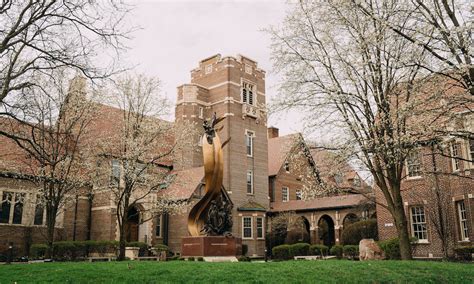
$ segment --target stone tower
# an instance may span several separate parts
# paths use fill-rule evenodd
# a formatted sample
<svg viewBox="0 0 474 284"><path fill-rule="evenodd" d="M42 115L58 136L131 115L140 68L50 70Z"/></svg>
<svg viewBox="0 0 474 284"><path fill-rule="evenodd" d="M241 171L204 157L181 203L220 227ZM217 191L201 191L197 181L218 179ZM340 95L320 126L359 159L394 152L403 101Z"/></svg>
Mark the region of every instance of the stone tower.
<svg viewBox="0 0 474 284"><path fill-rule="evenodd" d="M259 69L256 62L244 56L230 57L222 57L218 54L198 62L200 66L191 71L191 83L178 86L178 95L176 109L176 121L188 120L196 123L197 129L202 133L202 126L203 120L210 117L215 111L218 117L222 116L227 117L221 124L224 128L218 133L222 141L231 140L224 148L224 178L223 183L234 204L234 216L233 235L243 238L243 243L248 246L249 255L263 255L264 251L265 223L265 213L268 207L268 170L267 117L265 105L265 71ZM202 166L202 154L199 143L199 136L195 136L194 148L180 154L187 159L183 159L175 165L177 169L182 169Z"/></svg>

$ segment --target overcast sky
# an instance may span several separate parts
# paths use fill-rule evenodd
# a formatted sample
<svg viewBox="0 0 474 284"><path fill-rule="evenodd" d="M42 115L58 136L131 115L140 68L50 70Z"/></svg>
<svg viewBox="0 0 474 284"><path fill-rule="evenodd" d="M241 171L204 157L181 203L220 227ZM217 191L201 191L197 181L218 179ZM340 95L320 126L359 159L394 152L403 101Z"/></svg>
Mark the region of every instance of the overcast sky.
<svg viewBox="0 0 474 284"><path fill-rule="evenodd" d="M136 71L160 78L162 82L162 90L171 101L175 102L177 86L190 82L190 70L198 66L199 61L212 55L219 53L223 56L234 56L242 54L256 60L260 68L266 70L266 86L267 102L277 95L277 84L279 80L272 70L270 46L270 37L260 30L272 25L279 25L283 20L287 6L284 1L238 1L132 1L136 8L131 15L129 21L133 24L142 28L133 34L134 38L129 44L130 49L126 57L127 61L136 65ZM269 121L269 125L278 126L282 135L302 130L293 113L285 116L280 115L272 116Z"/></svg>

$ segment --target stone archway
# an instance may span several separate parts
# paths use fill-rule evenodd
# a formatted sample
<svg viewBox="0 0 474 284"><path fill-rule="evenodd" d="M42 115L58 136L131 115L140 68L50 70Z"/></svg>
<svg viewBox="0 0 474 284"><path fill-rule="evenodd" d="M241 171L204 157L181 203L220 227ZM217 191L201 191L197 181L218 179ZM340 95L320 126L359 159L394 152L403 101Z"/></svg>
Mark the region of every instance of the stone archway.
<svg viewBox="0 0 474 284"><path fill-rule="evenodd" d="M132 207L128 212L127 221L125 225L126 239L127 242L137 242L139 239L140 214L139 210L136 207Z"/></svg>
<svg viewBox="0 0 474 284"><path fill-rule="evenodd" d="M318 222L318 230L320 242L329 247L332 247L335 243L335 227L333 219L330 216L326 215L322 215Z"/></svg>
<svg viewBox="0 0 474 284"><path fill-rule="evenodd" d="M353 213L349 213L344 217L343 222L343 228L345 228L349 225L358 221L359 221L359 217L355 214Z"/></svg>

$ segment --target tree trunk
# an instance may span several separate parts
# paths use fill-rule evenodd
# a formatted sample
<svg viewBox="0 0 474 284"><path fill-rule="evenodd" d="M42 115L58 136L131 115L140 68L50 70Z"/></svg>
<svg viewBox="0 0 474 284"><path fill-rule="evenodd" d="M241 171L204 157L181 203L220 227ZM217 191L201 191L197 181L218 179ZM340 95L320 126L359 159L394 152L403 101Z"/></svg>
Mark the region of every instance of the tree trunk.
<svg viewBox="0 0 474 284"><path fill-rule="evenodd" d="M125 260L125 254L126 242L124 229L123 222L120 229L119 247L119 255L117 260L121 261Z"/></svg>
<svg viewBox="0 0 474 284"><path fill-rule="evenodd" d="M48 204L46 209L47 235L47 243L48 249L46 255L47 258L52 258L53 256L53 246L55 234L55 233L56 211L52 205Z"/></svg>
<svg viewBox="0 0 474 284"><path fill-rule="evenodd" d="M398 236L399 240L400 254L402 260L408 260L412 259L412 254L409 234L408 231L408 224L404 210L402 205L400 206L396 206L395 211L395 221L397 228Z"/></svg>

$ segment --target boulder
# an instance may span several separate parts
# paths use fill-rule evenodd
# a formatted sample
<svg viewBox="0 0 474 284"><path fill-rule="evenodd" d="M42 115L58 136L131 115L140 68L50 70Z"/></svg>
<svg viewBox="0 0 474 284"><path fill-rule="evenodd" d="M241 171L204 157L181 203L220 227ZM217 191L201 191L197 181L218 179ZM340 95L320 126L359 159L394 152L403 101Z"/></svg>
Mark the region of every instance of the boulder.
<svg viewBox="0 0 474 284"><path fill-rule="evenodd" d="M377 244L373 239L362 239L359 244L359 258L361 261L364 260L377 260L384 259L384 255L383 251Z"/></svg>

